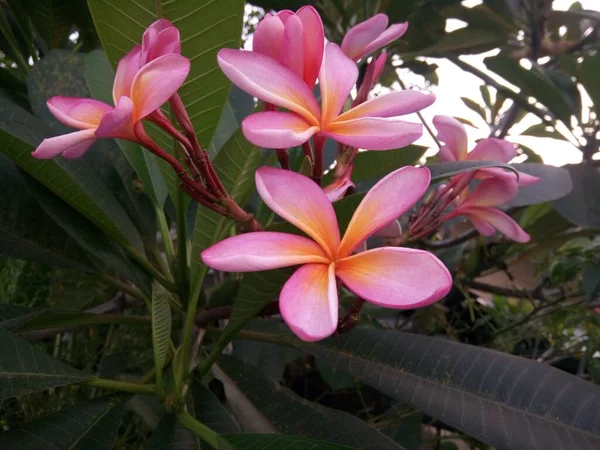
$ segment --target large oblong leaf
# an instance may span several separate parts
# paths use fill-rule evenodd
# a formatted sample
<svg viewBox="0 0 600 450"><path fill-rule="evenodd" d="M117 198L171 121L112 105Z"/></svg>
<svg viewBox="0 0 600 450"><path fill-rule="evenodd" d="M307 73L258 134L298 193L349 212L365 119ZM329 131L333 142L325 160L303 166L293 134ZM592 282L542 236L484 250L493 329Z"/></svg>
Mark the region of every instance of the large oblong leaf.
<svg viewBox="0 0 600 450"><path fill-rule="evenodd" d="M265 417L269 420L283 433L297 436L330 441L337 444L357 446L362 449L374 449L379 450L390 449L401 450L402 447L358 418L342 411L337 411L303 399L288 389L281 386L268 377L261 369L230 356L222 356L219 361L219 365L252 402Z"/></svg>
<svg viewBox="0 0 600 450"><path fill-rule="evenodd" d="M127 401L127 397L104 396L86 403L76 405L37 420L28 423L22 427L0 433L0 447L4 450L41 449L64 450L109 450L113 448L113 444L118 431Z"/></svg>
<svg viewBox="0 0 600 450"><path fill-rule="evenodd" d="M316 440L278 434L238 434L234 435L219 435L219 449L222 450L352 450L356 448Z"/></svg>
<svg viewBox="0 0 600 450"><path fill-rule="evenodd" d="M554 207L564 218L577 225L589 228L600 228L600 203L598 200L598 194L600 191L600 173L597 168L587 164L565 165L565 167L570 172L573 185L573 189L568 195L561 198L554 202Z"/></svg>
<svg viewBox="0 0 600 450"><path fill-rule="evenodd" d="M0 400L23 395L55 387L67 385L87 380L90 376L53 358L41 350L24 341L14 337L10 332L0 326L0 340L4 349L0 353Z"/></svg>
<svg viewBox="0 0 600 450"><path fill-rule="evenodd" d="M332 366L346 371L386 394L498 449L515 450L535 448L550 450L576 449L581 450L600 448L600 428L597 421L600 416L600 388L582 379L530 360L486 349L432 337L398 332L358 328L344 335L316 344L295 341L297 346L320 358Z"/></svg>
<svg viewBox="0 0 600 450"><path fill-rule="evenodd" d="M171 294L161 285L155 282L152 291L152 333L153 349L155 368L158 379L162 380L162 371L165 363L169 345L172 324L171 319L171 312L169 300Z"/></svg>

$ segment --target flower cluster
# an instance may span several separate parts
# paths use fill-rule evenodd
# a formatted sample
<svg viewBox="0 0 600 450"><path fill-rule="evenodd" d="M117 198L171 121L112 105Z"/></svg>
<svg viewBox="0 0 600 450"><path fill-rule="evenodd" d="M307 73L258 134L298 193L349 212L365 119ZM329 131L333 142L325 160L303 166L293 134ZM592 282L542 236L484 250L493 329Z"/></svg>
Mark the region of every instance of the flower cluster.
<svg viewBox="0 0 600 450"><path fill-rule="evenodd" d="M435 95L405 90L368 99L387 61L385 50L368 60L369 56L404 35L407 23L388 25L388 17L380 14L350 29L340 46L325 39L322 21L315 9L309 6L266 16L257 26L251 51L223 49L218 53L218 64L230 81L264 103L264 110L250 115L240 124L245 137L255 145L276 150L282 168L262 167L254 175L259 195L272 210L307 236L267 231L247 212L234 202L221 183L206 151L200 145L178 92L189 72L191 62L181 54L179 31L164 18L152 24L143 35L141 45L136 45L118 64L113 89L114 107L92 99L52 97L47 106L58 120L81 131L44 140L32 155L38 158L81 157L97 138L118 138L136 142L170 164L180 180L180 187L200 204L241 223L247 232L218 242L201 253L204 263L217 271L244 272L299 266L284 286L279 297L281 316L301 339L312 341L324 338L341 329L338 317L338 288L341 283L361 300L397 309L422 307L445 297L452 285L452 277L441 261L431 253L401 246L431 234L446 220L466 215L481 234L488 236L497 230L517 242L525 242L529 236L507 215L496 208L515 196L519 186L537 182L536 178L495 168L485 168L454 176L447 185L438 187L410 218L404 234L397 219L414 206L430 187L430 173L427 168L403 167L382 178L362 199L342 237L332 202L344 197L352 184L353 163L359 150L391 150L411 144L422 135L422 124L406 122L403 116L422 110L434 103ZM514 145L499 139L481 140L469 154L465 129L454 119L438 115L433 121L444 144L439 153L440 161L488 160L508 162L516 155ZM333 184L320 188L323 171L323 146L327 137L339 143ZM144 131L144 121L155 123L180 143L180 154L173 155L158 146ZM311 164L312 179L289 170L287 150L301 145ZM372 236L386 237L392 245L367 250L366 240ZM160 107L168 101L179 128L161 112ZM359 81L358 63L365 65L364 77ZM319 98L313 92L318 84ZM481 181L473 189L473 180Z"/></svg>

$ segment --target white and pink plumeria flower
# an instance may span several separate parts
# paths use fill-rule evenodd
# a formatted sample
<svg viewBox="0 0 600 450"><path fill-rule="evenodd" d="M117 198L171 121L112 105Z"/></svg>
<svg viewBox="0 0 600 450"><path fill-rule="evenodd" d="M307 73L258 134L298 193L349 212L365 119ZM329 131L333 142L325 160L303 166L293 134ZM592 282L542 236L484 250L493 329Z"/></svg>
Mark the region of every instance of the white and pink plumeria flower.
<svg viewBox="0 0 600 450"><path fill-rule="evenodd" d="M79 158L93 145L97 138L119 138L137 142L134 130L135 124L159 108L180 88L189 72L190 66L189 60L179 54L180 48L179 32L168 20L161 19L150 26L144 34L142 46L137 45L119 61L113 87L113 99L115 107L93 99L56 96L48 100L47 105L51 112L59 121L80 131L45 139L32 154L35 158L48 159L61 155L66 158Z"/></svg>
<svg viewBox="0 0 600 450"><path fill-rule="evenodd" d="M260 196L273 211L308 235L310 238L281 232L263 232L247 233L226 239L206 249L201 256L205 264L217 270L233 272L249 272L301 265L284 286L279 297L281 315L294 333L307 342L319 340L334 334L338 323L338 279L349 289L362 299L380 306L399 309L423 307L443 298L452 287L452 279L446 267L431 253L415 249L396 247L383 247L355 253L366 239L387 226L413 206L428 188L431 174L427 168L404 167L386 176L367 193L355 212L343 237L341 237L336 216L331 203L323 191L309 178L290 171L263 166L256 173L256 184Z"/></svg>
<svg viewBox="0 0 600 450"><path fill-rule="evenodd" d="M408 22L393 24L388 28L389 17L384 14L377 14L371 18L358 24L349 30L342 41L341 50L351 59L357 62L383 47L400 38L405 33L408 28Z"/></svg>

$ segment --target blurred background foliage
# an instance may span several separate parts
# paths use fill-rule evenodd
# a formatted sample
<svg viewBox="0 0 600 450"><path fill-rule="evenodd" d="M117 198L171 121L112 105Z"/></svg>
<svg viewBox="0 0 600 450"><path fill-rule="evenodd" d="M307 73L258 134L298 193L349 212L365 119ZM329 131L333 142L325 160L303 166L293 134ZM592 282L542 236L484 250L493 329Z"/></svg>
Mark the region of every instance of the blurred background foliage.
<svg viewBox="0 0 600 450"><path fill-rule="evenodd" d="M487 0L483 2L448 0L256 0L245 7L244 39L249 39L256 24L266 11L297 8L310 3L320 11L329 39L338 43L349 28L379 12L388 14L391 22L410 21L408 34L388 48L393 64L381 77L382 88L398 89L398 75L409 74L413 84L426 90L440 81L435 58L445 59L483 81L479 96L461 100L489 126L489 136L507 137L524 122L536 122L518 134L565 141L581 152L582 164L567 165L574 187L566 197L539 205L515 208L515 213L533 239L528 245L515 245L497 239L457 238L430 243L455 274L455 287L444 302L417 311L397 312L366 306L360 322L374 329L392 329L442 337L521 356L600 384L600 184L600 51L600 10L585 10L577 1L566 11L555 10L551 0ZM62 201L40 206L48 194L40 184L0 154L0 305L67 311L133 311L141 305L123 289L122 282L111 275L100 276L88 267L104 265L138 279L144 278L118 248L102 239L93 225L78 234L69 232L72 222L87 220ZM229 350L243 362L223 362L222 369L230 374L209 384L214 394L223 400L225 390L236 386L257 402L270 388L264 378L253 386L231 378L241 371L250 379L264 377L256 367L306 400L357 416L406 449L491 448L426 415L416 412L340 369L333 369L321 358L277 345L236 339ZM0 100L12 102L47 121L50 128L59 126L41 112L50 92L84 96L91 86L87 69L93 50L102 48L86 0L0 0ZM22 335L58 359L102 377L138 377L152 369L151 337L126 324L61 330L24 331ZM134 223L143 247L157 241L148 183L132 170L110 142L104 152L90 152L94 166ZM91 388L61 387L0 403L0 423L11 428L94 395ZM115 448L146 448L164 408L156 401L139 397L125 412L128 419L118 432ZM215 155L233 135L241 119L255 106L234 88L209 146ZM240 287L236 278L211 279L203 293L206 307L228 308ZM535 146L520 146L520 162L542 163ZM482 69L462 57L494 51L486 55ZM165 204L169 222L174 220L175 206L169 197ZM447 20L459 19L464 26L447 32ZM157 186L154 192L164 200L166 186ZM197 212L192 205L187 213L191 224ZM253 325L264 330L269 322L257 320ZM422 151L403 164L418 162ZM269 218L268 211L258 209L258 217ZM0 121L7 121L7 109L2 110ZM159 173L151 162L148 173Z"/></svg>

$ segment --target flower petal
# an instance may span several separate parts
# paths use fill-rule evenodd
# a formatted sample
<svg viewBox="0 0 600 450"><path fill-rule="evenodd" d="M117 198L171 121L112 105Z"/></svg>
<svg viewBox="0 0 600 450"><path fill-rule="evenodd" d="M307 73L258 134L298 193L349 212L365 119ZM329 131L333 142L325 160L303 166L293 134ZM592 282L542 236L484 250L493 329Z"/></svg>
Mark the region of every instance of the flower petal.
<svg viewBox="0 0 600 450"><path fill-rule="evenodd" d="M416 168L408 166L392 172L377 183L366 195L356 210L349 224L337 253L338 257L342 258L350 254L357 245L399 217L415 204L428 188L430 181L430 171L426 168Z"/></svg>
<svg viewBox="0 0 600 450"><path fill-rule="evenodd" d="M82 156L96 140L94 129L89 129L58 136L44 139L32 154L35 158L42 159L50 159L66 152L65 156L71 159Z"/></svg>
<svg viewBox="0 0 600 450"><path fill-rule="evenodd" d="M143 66L138 72L133 80L131 92L131 98L135 106L134 115L134 122L142 119L157 109L167 101L183 84L190 70L190 60L178 54L167 54L156 59Z"/></svg>
<svg viewBox="0 0 600 450"><path fill-rule="evenodd" d="M348 189L355 186L349 177L344 177L338 179L329 185L324 187L323 190L331 202L335 202L343 197Z"/></svg>
<svg viewBox="0 0 600 450"><path fill-rule="evenodd" d="M265 148L288 148L298 146L309 140L320 128L316 126L312 126L301 116L295 113L287 112L282 112L269 111L255 113L245 118L242 122L242 128L244 135L248 141L257 146Z"/></svg>
<svg viewBox="0 0 600 450"><path fill-rule="evenodd" d="M99 124L104 114L112 109L109 105L93 99L58 96L54 96L47 101L48 110L61 122L74 128L83 129L96 128Z"/></svg>
<svg viewBox="0 0 600 450"><path fill-rule="evenodd" d="M122 96L130 97L132 85L135 76L141 67L141 46L135 45L132 50L121 59L118 64L113 85L113 101L115 105Z"/></svg>
<svg viewBox="0 0 600 450"><path fill-rule="evenodd" d="M474 207L462 208L460 210L461 214L465 215L472 219L486 222L510 239L520 243L525 243L530 240L530 236L508 215L494 208L472 206ZM479 226L474 221L474 225L477 227L478 231L485 235Z"/></svg>
<svg viewBox="0 0 600 450"><path fill-rule="evenodd" d="M345 55L336 44L330 42L326 44L325 53L319 76L319 83L321 95L321 121L323 125L326 125L334 120L338 116L358 78L358 69L355 63Z"/></svg>
<svg viewBox="0 0 600 450"><path fill-rule="evenodd" d="M302 21L293 13L285 22L285 28L282 46L280 56L280 60L285 66L289 68L301 78L304 76L304 59L305 51L304 47L305 43Z"/></svg>
<svg viewBox="0 0 600 450"><path fill-rule="evenodd" d="M360 55L360 59L364 58L380 48L381 48L400 38L403 34L404 35L408 28L408 22L401 23L393 24L384 31L375 39L364 48Z"/></svg>
<svg viewBox="0 0 600 450"><path fill-rule="evenodd" d="M364 103L367 99L370 91L374 86L379 78L385 66L387 59L387 55L385 51L382 51L380 55L376 58L372 59L368 65L363 81L359 88L356 96L352 104L353 109L357 105Z"/></svg>
<svg viewBox="0 0 600 450"><path fill-rule="evenodd" d="M317 78L321 67L325 46L324 28L320 16L313 6L304 6L298 10L296 14L301 21L303 26L304 46L304 73L303 78L306 84L310 87L314 87Z"/></svg>
<svg viewBox="0 0 600 450"><path fill-rule="evenodd" d="M473 191L469 193L465 200L461 203L460 207L477 206L482 206L487 207L494 206L498 206L506 203L510 200L517 194L518 188L516 178L513 173L513 177L508 179L502 178L489 178L485 179L478 184Z"/></svg>
<svg viewBox="0 0 600 450"><path fill-rule="evenodd" d="M409 123L397 118L364 118L332 123L323 130L322 134L349 146L371 150L390 150L406 146L412 143L422 136L422 124Z"/></svg>
<svg viewBox="0 0 600 450"><path fill-rule="evenodd" d="M297 270L285 284L280 294L279 305L282 317L294 333L302 340L311 342L323 339L334 333L337 327L338 319L338 299L334 268L334 264L329 265L321 264L306 264Z"/></svg>
<svg viewBox="0 0 600 450"><path fill-rule="evenodd" d="M497 161L506 163L513 159L516 155L516 148L514 144L503 139L491 138L487 138L479 141L473 150L469 153L468 158L470 160Z"/></svg>
<svg viewBox="0 0 600 450"><path fill-rule="evenodd" d="M100 124L96 132L96 137L111 138L119 138L133 141L137 141L133 128L134 123L133 120L134 105L130 98L126 97L121 97L118 102L116 107L104 115Z"/></svg>
<svg viewBox="0 0 600 450"><path fill-rule="evenodd" d="M468 139L464 125L457 120L448 116L438 115L433 118L433 124L438 132L438 138L446 144L440 151L438 155L441 162L458 161L462 161L467 159L467 153Z"/></svg>
<svg viewBox="0 0 600 450"><path fill-rule="evenodd" d="M281 51L281 45L284 39L284 32L285 28L283 23L279 16L274 14L268 14L258 23L253 36L252 51L265 55L279 61Z"/></svg>
<svg viewBox="0 0 600 450"><path fill-rule="evenodd" d="M475 178L489 178L493 177L505 179L510 179L515 180L516 176L513 172L500 168L495 168L490 168L478 169ZM523 172L518 171L518 186L526 186L534 184L540 181L540 178L534 176Z"/></svg>
<svg viewBox="0 0 600 450"><path fill-rule="evenodd" d="M452 286L452 279L448 270L438 258L429 252L414 249L395 247L382 247L352 255L337 262L336 274L349 289L360 297L370 302L381 306L402 309L416 308L426 306L441 299L448 293Z"/></svg>
<svg viewBox="0 0 600 450"><path fill-rule="evenodd" d="M304 237L285 233L260 231L242 234L221 241L208 248L201 253L201 257L204 263L213 269L231 272L245 272L267 270L309 263L319 263L326 264L330 263L321 247L313 241Z"/></svg>
<svg viewBox="0 0 600 450"><path fill-rule="evenodd" d="M349 110L338 117L335 122L372 117L394 117L413 113L421 110L433 104L436 98L434 94L425 94L418 91L408 90L404 90L379 96L365 102Z"/></svg>
<svg viewBox="0 0 600 450"><path fill-rule="evenodd" d="M301 115L313 125L318 125L320 114L319 107L311 90L301 78L292 71L272 58L255 52L229 49L222 49L218 54L218 62L221 69L229 79L241 89L263 101L288 109Z"/></svg>
<svg viewBox="0 0 600 450"><path fill-rule="evenodd" d="M164 19L159 19L149 26L144 33L142 40L141 66L159 57L168 54L180 54L181 50L180 34L178 29L168 20Z"/></svg>
<svg viewBox="0 0 600 450"><path fill-rule="evenodd" d="M268 206L277 214L306 233L318 243L327 252L330 257L334 256L340 241L339 229L333 207L319 186L310 179L292 171L263 166L257 170L255 177L258 193Z"/></svg>
<svg viewBox="0 0 600 450"><path fill-rule="evenodd" d="M355 61L360 60L363 56L368 45L384 32L388 24L388 17L384 14L377 14L371 18L354 26L348 31L343 39L341 46L342 51L350 58Z"/></svg>

